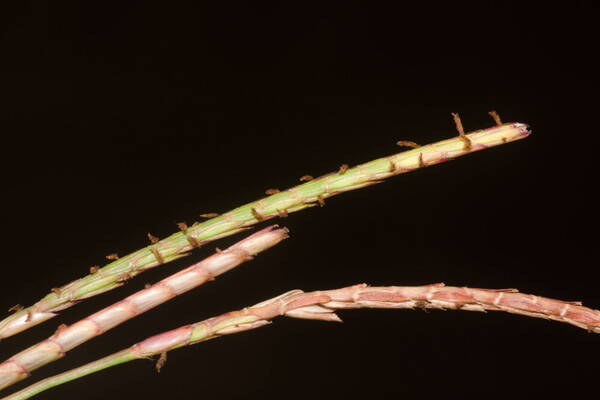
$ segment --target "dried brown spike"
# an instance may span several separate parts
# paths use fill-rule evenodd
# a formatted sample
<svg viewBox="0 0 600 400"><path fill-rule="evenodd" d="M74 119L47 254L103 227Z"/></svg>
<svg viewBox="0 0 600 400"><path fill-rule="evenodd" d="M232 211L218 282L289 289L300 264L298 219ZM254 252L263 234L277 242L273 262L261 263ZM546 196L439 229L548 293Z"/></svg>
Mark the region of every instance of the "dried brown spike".
<svg viewBox="0 0 600 400"><path fill-rule="evenodd" d="M219 213L203 213L205 214L200 214L200 217L207 218L212 218L216 217L220 215Z"/></svg>
<svg viewBox="0 0 600 400"><path fill-rule="evenodd" d="M460 136L464 136L465 134L461 120L458 113L451 113L453 117L456 127L457 130Z"/></svg>
<svg viewBox="0 0 600 400"><path fill-rule="evenodd" d="M264 220L264 216L258 212L255 208L251 208L251 211L254 217L259 221L260 221Z"/></svg>
<svg viewBox="0 0 600 400"><path fill-rule="evenodd" d="M313 176L309 175L305 175L303 176L299 179L299 180L303 182L307 182L313 180L314 178Z"/></svg>
<svg viewBox="0 0 600 400"><path fill-rule="evenodd" d="M423 153L419 153L419 157L418 162L419 168L425 167L427 165L424 162L423 157Z"/></svg>
<svg viewBox="0 0 600 400"><path fill-rule="evenodd" d="M284 218L288 217L288 213L285 209L283 210L277 210L277 213L279 217Z"/></svg>
<svg viewBox="0 0 600 400"><path fill-rule="evenodd" d="M32 319L32 313L29 309L27 312L27 316L25 322L30 322Z"/></svg>
<svg viewBox="0 0 600 400"><path fill-rule="evenodd" d="M196 221L192 224L192 227L197 226L199 223L200 222Z"/></svg>
<svg viewBox="0 0 600 400"><path fill-rule="evenodd" d="M186 223L184 222L181 222L177 223L177 225L180 230L181 231L185 233L187 231L188 227Z"/></svg>
<svg viewBox="0 0 600 400"><path fill-rule="evenodd" d="M412 141L406 141L402 140L397 142L397 145L400 146L408 147L413 148L417 148L422 147L416 143Z"/></svg>
<svg viewBox="0 0 600 400"><path fill-rule="evenodd" d="M342 164L339 168L338 170L338 174L340 174L340 175L345 173L349 168L350 167L346 164Z"/></svg>
<svg viewBox="0 0 600 400"><path fill-rule="evenodd" d="M146 283L144 286L145 289L147 289L153 286L151 285L153 284Z"/></svg>
<svg viewBox="0 0 600 400"><path fill-rule="evenodd" d="M99 266L91 266L89 270L90 274L94 274L98 272L99 268Z"/></svg>
<svg viewBox="0 0 600 400"><path fill-rule="evenodd" d="M110 254L105 256L107 259L112 260L117 260L119 257L117 253L112 253Z"/></svg>
<svg viewBox="0 0 600 400"><path fill-rule="evenodd" d="M502 125L502 122L498 113L494 110L490 111L488 113L494 120L497 126L498 124L498 126Z"/></svg>
<svg viewBox="0 0 600 400"><path fill-rule="evenodd" d="M222 250L218 247L215 248L216 253L222 253Z"/></svg>
<svg viewBox="0 0 600 400"><path fill-rule="evenodd" d="M155 366L158 373L160 373L161 370L165 364L167 360L167 353L166 351L161 353L159 358L157 361Z"/></svg>
<svg viewBox="0 0 600 400"><path fill-rule="evenodd" d="M265 192L265 194L269 195L273 195L281 192L280 191L279 189L267 189Z"/></svg>
<svg viewBox="0 0 600 400"><path fill-rule="evenodd" d="M23 309L25 307L21 306L23 305L17 304L8 309L8 312L17 312Z"/></svg>
<svg viewBox="0 0 600 400"><path fill-rule="evenodd" d="M320 195L318 196L317 197L317 201L322 208L325 204L325 201L323 197Z"/></svg>
<svg viewBox="0 0 600 400"><path fill-rule="evenodd" d="M159 238L155 236L150 233L148 233L147 236L151 243L154 244L158 242L159 240Z"/></svg>
<svg viewBox="0 0 600 400"><path fill-rule="evenodd" d="M61 292L61 289L56 287L52 288L51 291L55 294L60 296Z"/></svg>

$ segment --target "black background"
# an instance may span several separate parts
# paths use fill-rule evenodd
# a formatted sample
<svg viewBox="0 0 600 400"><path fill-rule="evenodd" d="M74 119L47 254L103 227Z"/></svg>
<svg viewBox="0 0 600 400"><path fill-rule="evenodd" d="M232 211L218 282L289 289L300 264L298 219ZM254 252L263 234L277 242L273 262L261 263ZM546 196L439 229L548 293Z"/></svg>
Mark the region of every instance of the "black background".
<svg viewBox="0 0 600 400"><path fill-rule="evenodd" d="M202 212L223 212L262 196L265 189L292 187L303 174L320 175L347 163L352 165L397 152L397 139L428 143L456 135L449 112L459 112L468 131L493 125L486 111L496 109L504 120L529 123L534 133L530 138L395 178L386 183L333 198L323 208L308 209L277 222L290 228L291 238L239 268L71 351L66 358L40 369L14 389L124 348L154 333L253 304L295 288L318 290L365 282L375 285L417 285L436 282L486 288L516 287L524 292L600 306L597 279L596 162L597 112L597 6L579 0L561 4L485 1L455 4L378 2L124 2L9 2L0 9L0 128L2 156L2 308L35 302L50 289L82 276L109 253L126 254L147 244L147 231L163 238L176 230L176 221L194 222ZM104 371L40 395L39 399L170 398L346 398L459 395L467 398L518 395L547 396L561 391L583 396L596 382L599 337L568 325L502 313L360 310L340 312L345 324L279 318L272 326L173 351L159 376L150 361L138 361ZM191 257L151 270L125 286L71 308L49 322L0 343L2 359L48 336L60 323L71 323L180 269L241 237L236 235L194 252Z"/></svg>

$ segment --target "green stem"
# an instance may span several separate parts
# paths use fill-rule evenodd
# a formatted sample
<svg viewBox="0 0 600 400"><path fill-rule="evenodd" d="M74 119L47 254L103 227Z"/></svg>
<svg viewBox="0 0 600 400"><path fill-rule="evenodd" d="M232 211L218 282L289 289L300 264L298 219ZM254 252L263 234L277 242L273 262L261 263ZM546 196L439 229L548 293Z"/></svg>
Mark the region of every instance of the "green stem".
<svg viewBox="0 0 600 400"><path fill-rule="evenodd" d="M16 393L7 397L7 399L16 400L24 400L51 388L107 368L131 361L138 358L128 349L126 349L90 363L83 366L42 380Z"/></svg>

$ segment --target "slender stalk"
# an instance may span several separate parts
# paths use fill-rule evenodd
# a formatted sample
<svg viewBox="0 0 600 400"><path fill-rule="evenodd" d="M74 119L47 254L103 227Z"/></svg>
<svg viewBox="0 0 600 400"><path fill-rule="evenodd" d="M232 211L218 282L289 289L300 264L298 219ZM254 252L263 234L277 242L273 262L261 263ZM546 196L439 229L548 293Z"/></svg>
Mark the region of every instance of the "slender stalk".
<svg viewBox="0 0 600 400"><path fill-rule="evenodd" d="M68 308L81 300L110 290L121 285L125 281L148 269L184 256L189 250L219 238L234 234L260 221L276 217L284 217L293 212L317 205L323 205L325 199L340 193L376 184L390 177L446 161L466 154L527 137L530 133L526 125L519 123L508 123L464 135L460 126L460 136L379 159L351 168L343 166L336 172L314 179L305 175L301 180L313 180L284 191L269 190L270 196L247 204L224 214L189 227L180 224L181 231L153 244L114 261L85 277L55 289L35 304L17 311L0 322L0 339L11 336L56 316L56 312ZM414 146L413 142L398 142L402 145Z"/></svg>
<svg viewBox="0 0 600 400"><path fill-rule="evenodd" d="M338 289L305 293L300 290L294 290L251 307L217 316L195 324L185 326L153 336L126 349L104 358L55 376L47 378L1 400L23 400L50 388L112 366L133 360L161 355L156 367L160 370L166 359L166 352L184 346L226 335L256 328L269 324L271 319L279 316L330 321L341 321L334 311L341 309L372 308L412 309L416 308L478 311L495 310L564 322L600 334L600 312L583 306L577 302L569 302L520 293L515 289L482 289L446 286L439 284L411 287L392 286L388 287L369 287L365 283Z"/></svg>
<svg viewBox="0 0 600 400"><path fill-rule="evenodd" d="M0 390L28 376L34 370L64 356L66 352L114 327L206 282L252 258L256 254L273 246L287 237L287 229L276 229L276 226L270 226L249 236L225 250L221 251L126 298L69 326L62 326L49 338L17 354L0 364Z"/></svg>

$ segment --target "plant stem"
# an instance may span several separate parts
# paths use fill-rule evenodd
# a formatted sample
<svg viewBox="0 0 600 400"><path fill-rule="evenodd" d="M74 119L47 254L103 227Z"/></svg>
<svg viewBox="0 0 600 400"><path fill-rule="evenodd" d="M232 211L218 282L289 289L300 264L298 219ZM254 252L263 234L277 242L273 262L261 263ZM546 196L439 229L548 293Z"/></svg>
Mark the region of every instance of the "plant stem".
<svg viewBox="0 0 600 400"><path fill-rule="evenodd" d="M183 293L195 288L250 259L255 255L275 245L287 237L287 229L276 229L276 226L269 226L238 242L227 249L219 252L128 297L69 326L61 326L52 336L0 363L0 390L28 376L34 370L64 356L66 352L120 324L145 312Z"/></svg>
<svg viewBox="0 0 600 400"><path fill-rule="evenodd" d="M494 310L553 320L571 324L589 331L600 333L600 312L583 306L577 302L568 302L521 293L514 289L482 289L446 286L439 284L411 287L392 286L388 287L369 287L365 283L338 289L305 293L300 290L294 290L251 307L217 316L195 324L183 326L151 337L128 348L112 355L58 375L47 378L1 400L23 400L52 387L131 360L166 354L170 350L229 334L257 328L269 324L271 319L279 316L330 321L341 321L334 311L341 309L372 308L384 308L411 309L416 308L479 311ZM157 364L157 369L161 368L165 358L161 357Z"/></svg>
<svg viewBox="0 0 600 400"><path fill-rule="evenodd" d="M452 138L379 159L351 168L344 166L337 171L281 192L271 190L272 195L237 208L227 213L189 227L180 224L181 231L142 249L114 261L86 277L57 288L33 305L20 310L0 321L0 339L11 336L56 316L56 312L68 308L83 299L105 292L122 285L124 280L129 279L146 270L184 256L189 250L219 238L234 234L260 221L280 216L284 217L293 212L317 205L323 205L325 199L340 193L376 184L390 177L446 161L466 154L527 137L530 133L526 125L519 123L507 123L501 125ZM399 142L399 144L413 146L413 142Z"/></svg>

